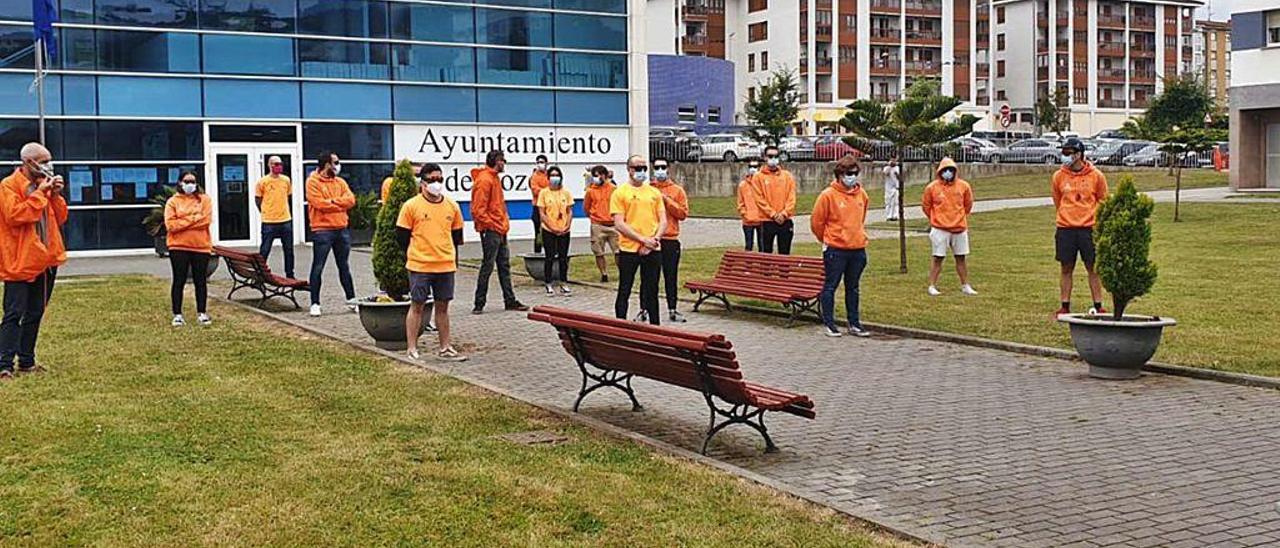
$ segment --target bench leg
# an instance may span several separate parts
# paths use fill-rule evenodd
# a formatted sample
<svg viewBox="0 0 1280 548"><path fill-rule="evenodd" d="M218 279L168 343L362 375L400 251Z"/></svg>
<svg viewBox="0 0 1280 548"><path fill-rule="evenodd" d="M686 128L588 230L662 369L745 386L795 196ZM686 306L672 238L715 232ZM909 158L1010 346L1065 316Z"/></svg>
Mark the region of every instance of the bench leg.
<svg viewBox="0 0 1280 548"><path fill-rule="evenodd" d="M818 301L813 300L809 301L795 301L784 304L784 307L791 312L786 325L788 327L792 327L797 319L805 312L809 312L813 313L821 320L821 315L816 309Z"/></svg>
<svg viewBox="0 0 1280 548"><path fill-rule="evenodd" d="M583 375L582 384L579 395L574 404L573 412L579 412L580 405L587 395L599 389L607 387L613 387L627 394L633 405L633 412L643 411L643 406L639 403L631 386L632 375L615 370L605 369L600 373L594 373L588 370L584 364L579 364ZM595 381L590 386L587 381Z"/></svg>
<svg viewBox="0 0 1280 548"><path fill-rule="evenodd" d="M763 420L765 409L753 409L746 405L734 405L727 410L723 409L716 405L712 397L705 395L710 411L710 425L702 446L701 453L706 456L708 446L712 438L718 433L729 426L737 424L743 424L756 430L763 438L766 444L765 453L776 453L778 449L768 432ZM717 417L724 417L723 421L717 424Z"/></svg>
<svg viewBox="0 0 1280 548"><path fill-rule="evenodd" d="M729 302L725 296L721 294L698 291L699 296L692 309L696 313L701 305L709 299L716 299L720 301L728 312L732 312L732 308Z"/></svg>

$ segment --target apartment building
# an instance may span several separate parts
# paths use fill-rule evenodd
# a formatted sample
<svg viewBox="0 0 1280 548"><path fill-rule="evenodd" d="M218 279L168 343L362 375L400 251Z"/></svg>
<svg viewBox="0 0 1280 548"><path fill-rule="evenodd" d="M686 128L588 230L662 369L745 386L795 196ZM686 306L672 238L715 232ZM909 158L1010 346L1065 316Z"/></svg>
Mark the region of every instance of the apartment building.
<svg viewBox="0 0 1280 548"><path fill-rule="evenodd" d="M1227 91L1230 80L1230 67L1231 45L1230 23L1218 21L1202 20L1195 22L1195 32L1193 36L1193 69L1206 84L1211 95L1224 106L1227 104Z"/></svg>
<svg viewBox="0 0 1280 548"><path fill-rule="evenodd" d="M734 31L726 29L729 14L726 10L726 0L648 0L646 21L649 54L701 56L726 59L727 35ZM728 0L729 5L737 0Z"/></svg>
<svg viewBox="0 0 1280 548"><path fill-rule="evenodd" d="M1015 130L1033 128L1035 102L1062 87L1070 95L1072 129L1084 135L1118 127L1145 109L1151 97L1161 90L1163 77L1191 71L1193 57L1192 36L1195 30L1191 13L1202 3L1195 0L996 0L993 4L994 18L991 25L995 69L992 76L993 110L1009 105Z"/></svg>
<svg viewBox="0 0 1280 548"><path fill-rule="evenodd" d="M1231 81L1229 90L1231 123L1230 132L1231 167L1230 182L1233 189L1246 190L1250 189L1280 191L1280 71L1276 67L1280 66L1280 5L1274 0L1236 0L1231 19L1232 46L1231 65Z"/></svg>

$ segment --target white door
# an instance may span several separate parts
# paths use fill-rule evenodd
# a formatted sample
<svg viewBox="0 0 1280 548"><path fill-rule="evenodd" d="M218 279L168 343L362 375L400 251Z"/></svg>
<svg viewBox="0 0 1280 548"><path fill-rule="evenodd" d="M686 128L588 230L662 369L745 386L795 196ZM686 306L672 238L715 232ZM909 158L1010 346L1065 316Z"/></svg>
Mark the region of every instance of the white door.
<svg viewBox="0 0 1280 548"><path fill-rule="evenodd" d="M1280 124L1274 123L1267 126L1265 138L1265 173L1264 188L1280 188Z"/></svg>
<svg viewBox="0 0 1280 548"><path fill-rule="evenodd" d="M300 242L303 234L303 202L304 182L301 177L302 168L299 151L292 145L219 145L210 146L210 161L206 165L207 191L213 199L214 219L211 228L214 239L219 245L238 246L257 246L261 241L261 214L255 200L256 182L269 172L268 158L279 155L285 167L285 173L292 179L293 193L291 204L295 242Z"/></svg>

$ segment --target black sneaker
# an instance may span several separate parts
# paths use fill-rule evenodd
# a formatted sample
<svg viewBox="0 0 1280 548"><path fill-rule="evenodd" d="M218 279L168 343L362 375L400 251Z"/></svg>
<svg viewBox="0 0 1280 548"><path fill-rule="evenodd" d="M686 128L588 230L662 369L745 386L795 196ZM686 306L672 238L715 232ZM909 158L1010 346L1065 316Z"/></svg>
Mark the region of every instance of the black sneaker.
<svg viewBox="0 0 1280 548"><path fill-rule="evenodd" d="M848 333L852 336L862 338L866 338L871 337L871 333L863 328L859 326L849 326Z"/></svg>
<svg viewBox="0 0 1280 548"><path fill-rule="evenodd" d="M833 325L825 325L823 328L823 334L828 337L837 338L842 337L841 331Z"/></svg>
<svg viewBox="0 0 1280 548"><path fill-rule="evenodd" d="M518 301L513 301L504 305L505 310L510 311L528 311L529 307L523 304Z"/></svg>
<svg viewBox="0 0 1280 548"><path fill-rule="evenodd" d="M669 321L676 323L686 323L687 321L683 315L679 312L675 310L671 310L669 313Z"/></svg>
<svg viewBox="0 0 1280 548"><path fill-rule="evenodd" d="M474 307L471 313L474 315L479 315L483 314L484 311L483 307Z"/></svg>
<svg viewBox="0 0 1280 548"><path fill-rule="evenodd" d="M24 375L44 373L48 370L40 365L32 365L27 367L19 366L16 372L20 375Z"/></svg>
<svg viewBox="0 0 1280 548"><path fill-rule="evenodd" d="M608 275L601 275L601 280L600 278L601 283L607 283L609 282L609 278Z"/></svg>
<svg viewBox="0 0 1280 548"><path fill-rule="evenodd" d="M641 310L639 314L631 321L641 323L648 323L648 316L647 311Z"/></svg>

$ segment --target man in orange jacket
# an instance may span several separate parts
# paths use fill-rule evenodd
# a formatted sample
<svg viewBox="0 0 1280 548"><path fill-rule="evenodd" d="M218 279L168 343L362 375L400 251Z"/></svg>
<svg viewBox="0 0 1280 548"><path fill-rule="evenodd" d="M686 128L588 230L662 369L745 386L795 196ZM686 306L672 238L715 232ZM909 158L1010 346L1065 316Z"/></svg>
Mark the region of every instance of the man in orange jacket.
<svg viewBox="0 0 1280 548"><path fill-rule="evenodd" d="M842 279L845 284L845 303L850 335L861 337L871 336L860 323L860 278L867 265L866 247L869 241L864 227L870 200L861 184L861 165L853 155L847 155L838 161L834 169L836 178L817 198L811 218L811 229L816 238L823 243L824 287L819 298L825 335L839 338L842 334L834 322L834 294Z"/></svg>
<svg viewBox="0 0 1280 548"><path fill-rule="evenodd" d="M930 296L940 296L940 291L935 287L949 249L955 258L957 274L962 285L961 290L965 295L978 295L969 283L966 258L970 251L967 220L973 206L973 196L971 186L958 176L957 164L948 156L941 160L936 171L936 179L927 185L922 195L922 208L931 225L930 238L932 250L932 260L927 291Z"/></svg>
<svg viewBox="0 0 1280 548"><path fill-rule="evenodd" d="M535 167L529 178L529 186L532 197L532 220L534 232L534 253L541 253L543 244L542 237L543 233L540 208L536 206L541 191L551 186L548 173L549 161L547 155L540 154L535 157Z"/></svg>
<svg viewBox="0 0 1280 548"><path fill-rule="evenodd" d="M487 153L485 167L472 168L472 193L470 207L474 228L481 236L483 258L479 272L472 314L482 314L486 305L489 282L496 265L506 310L522 311L529 310L516 297L511 281L509 248L507 238L510 226L509 215L506 206L501 178L506 164L504 152L495 149Z"/></svg>
<svg viewBox="0 0 1280 548"><path fill-rule="evenodd" d="M778 254L787 255L791 254L791 244L794 237L794 219L796 208L796 183L791 173L781 167L780 150L777 146L771 145L764 149L766 167L753 177L752 189L758 206L764 220L761 227L762 231L761 252L773 253L776 239Z"/></svg>
<svg viewBox="0 0 1280 548"><path fill-rule="evenodd" d="M66 253L62 237L62 227L68 219L68 208L62 193L64 186L63 178L54 173L51 153L39 143L28 143L22 147L20 154L22 164L8 177L0 181L0 280L4 281L3 319L0 323L0 382L14 377L14 359L17 358L17 373L33 373L43 370L37 365L35 353L40 323L52 292L58 267L66 262Z"/></svg>
<svg viewBox="0 0 1280 548"><path fill-rule="evenodd" d="M737 207L742 223L746 251L752 251L758 247L763 249L762 244L757 243L762 239L761 229L762 219L752 191L751 180L759 172L760 164L759 160L753 159L748 161L748 169L743 179L738 185L737 194Z"/></svg>
<svg viewBox="0 0 1280 548"><path fill-rule="evenodd" d="M308 205L310 225L313 232L313 258L309 278L311 300L310 315L316 317L321 316L320 295L324 269L330 252L334 255L339 274L339 279L348 303L356 297L349 265L351 246L348 213L356 204L356 199L345 180L340 177L341 163L337 153L325 152L319 156L316 171L309 176L305 184L305 193ZM349 309L355 310L354 305L348 304Z"/></svg>
<svg viewBox="0 0 1280 548"><path fill-rule="evenodd" d="M666 159L658 158L653 161L654 179L653 185L661 193L666 213L667 224L663 233L660 237L661 242L660 253L662 264L662 276L664 281L669 320L675 323L685 323L686 319L677 310L679 290L678 280L681 255L680 230L680 223L689 216L689 205L687 195L684 189L669 177L669 163Z"/></svg>
<svg viewBox="0 0 1280 548"><path fill-rule="evenodd" d="M1060 290L1061 305L1054 317L1070 313L1070 303L1073 286L1074 271L1078 256L1085 266L1095 313L1103 313L1101 281L1094 268L1095 250L1093 235L1097 209L1109 192L1105 176L1091 163L1085 159L1085 145L1077 138L1069 138L1062 145L1062 167L1052 176L1052 195L1056 210L1056 231L1055 238L1056 258L1061 265Z"/></svg>

